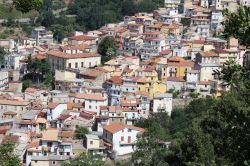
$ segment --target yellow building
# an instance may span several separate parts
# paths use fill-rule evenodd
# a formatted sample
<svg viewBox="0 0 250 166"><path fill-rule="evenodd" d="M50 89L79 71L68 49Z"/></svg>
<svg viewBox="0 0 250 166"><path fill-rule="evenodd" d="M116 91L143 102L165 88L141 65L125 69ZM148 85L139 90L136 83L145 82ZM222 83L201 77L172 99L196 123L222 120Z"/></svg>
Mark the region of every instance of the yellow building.
<svg viewBox="0 0 250 166"><path fill-rule="evenodd" d="M176 56L174 56L168 59L167 72L167 77L184 77L186 73L187 70L192 70L192 69L194 66L194 62L185 60L183 58Z"/></svg>
<svg viewBox="0 0 250 166"><path fill-rule="evenodd" d="M167 87L166 84L162 83L158 81L151 81L150 79L143 77L141 77L136 80L139 92L145 92L149 93L150 98L152 99L155 93L158 92L165 93L167 91Z"/></svg>

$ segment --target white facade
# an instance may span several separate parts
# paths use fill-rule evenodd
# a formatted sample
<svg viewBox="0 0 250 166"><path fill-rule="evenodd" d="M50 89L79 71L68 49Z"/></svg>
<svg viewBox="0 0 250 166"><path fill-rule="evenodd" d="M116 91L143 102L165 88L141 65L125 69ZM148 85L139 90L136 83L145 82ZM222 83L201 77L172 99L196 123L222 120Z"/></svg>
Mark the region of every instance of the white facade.
<svg viewBox="0 0 250 166"><path fill-rule="evenodd" d="M168 93L155 93L153 101L153 112L166 112L170 115L171 115L172 109L172 101L173 95Z"/></svg>
<svg viewBox="0 0 250 166"><path fill-rule="evenodd" d="M55 108L51 109L53 108L47 110L47 120L53 120L57 119L64 110L67 110L67 104L58 104Z"/></svg>
<svg viewBox="0 0 250 166"><path fill-rule="evenodd" d="M100 106L106 106L108 105L108 101L107 99L103 100L91 100L85 99L85 110L92 111L92 112L96 112L98 116L100 113Z"/></svg>
<svg viewBox="0 0 250 166"><path fill-rule="evenodd" d="M0 71L0 90L2 90L6 88L9 80L8 77L9 79L9 75L7 71Z"/></svg>
<svg viewBox="0 0 250 166"><path fill-rule="evenodd" d="M108 126L107 126L104 128L103 137L104 140L112 145L111 147L108 147L108 150L113 151L111 152L117 156L129 154L134 152L135 148L135 144L137 140L137 137L138 133L143 131L144 130L140 128L136 129L136 127L131 127L126 125L122 125L125 127L122 127L115 132L113 133L107 130ZM123 124L112 124L115 125L120 126ZM109 126L111 126L110 124Z"/></svg>

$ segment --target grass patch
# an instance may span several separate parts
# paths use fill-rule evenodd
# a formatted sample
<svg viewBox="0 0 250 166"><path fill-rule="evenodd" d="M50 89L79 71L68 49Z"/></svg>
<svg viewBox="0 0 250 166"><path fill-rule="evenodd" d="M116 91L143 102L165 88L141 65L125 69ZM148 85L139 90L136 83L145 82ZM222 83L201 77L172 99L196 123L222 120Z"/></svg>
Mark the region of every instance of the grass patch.
<svg viewBox="0 0 250 166"><path fill-rule="evenodd" d="M19 11L15 10L14 8L12 11L10 5L4 4L0 4L0 19L4 19L13 18L11 19L25 18L34 17L38 15L38 12L34 11L31 11L27 13L24 13L24 14Z"/></svg>

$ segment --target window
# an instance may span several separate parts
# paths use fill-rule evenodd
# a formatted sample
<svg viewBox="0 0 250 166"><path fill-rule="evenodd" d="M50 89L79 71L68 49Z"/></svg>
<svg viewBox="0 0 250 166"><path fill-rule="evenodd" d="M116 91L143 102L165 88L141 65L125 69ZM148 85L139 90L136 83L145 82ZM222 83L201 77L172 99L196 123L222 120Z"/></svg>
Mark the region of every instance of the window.
<svg viewBox="0 0 250 166"><path fill-rule="evenodd" d="M124 141L124 136L121 136L121 141Z"/></svg>
<svg viewBox="0 0 250 166"><path fill-rule="evenodd" d="M35 163L37 163L37 160L35 160Z"/></svg>
<svg viewBox="0 0 250 166"><path fill-rule="evenodd" d="M91 67L91 62L89 62L89 67Z"/></svg>
<svg viewBox="0 0 250 166"><path fill-rule="evenodd" d="M78 68L78 63L76 61L75 66L75 68Z"/></svg>
<svg viewBox="0 0 250 166"><path fill-rule="evenodd" d="M131 132L133 130L129 129L128 128L128 132Z"/></svg>
<svg viewBox="0 0 250 166"><path fill-rule="evenodd" d="M68 68L71 68L71 63L69 63L68 66Z"/></svg>
<svg viewBox="0 0 250 166"><path fill-rule="evenodd" d="M84 65L84 62L81 62L81 66L83 69Z"/></svg>
<svg viewBox="0 0 250 166"><path fill-rule="evenodd" d="M89 109L91 109L91 105L89 105Z"/></svg>
<svg viewBox="0 0 250 166"><path fill-rule="evenodd" d="M52 164L55 165L57 163L54 161L52 161Z"/></svg>
<svg viewBox="0 0 250 166"><path fill-rule="evenodd" d="M91 146L93 143L93 141L90 141Z"/></svg>

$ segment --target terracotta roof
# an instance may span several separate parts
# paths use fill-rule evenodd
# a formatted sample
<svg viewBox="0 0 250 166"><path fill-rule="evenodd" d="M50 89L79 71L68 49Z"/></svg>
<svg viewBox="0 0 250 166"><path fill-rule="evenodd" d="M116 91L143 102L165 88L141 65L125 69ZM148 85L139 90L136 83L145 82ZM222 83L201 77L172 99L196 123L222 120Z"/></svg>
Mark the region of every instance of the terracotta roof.
<svg viewBox="0 0 250 166"><path fill-rule="evenodd" d="M48 55L57 57L67 59L72 59L83 58L96 57L100 57L100 55L96 53L85 53L69 54L65 53L58 50L51 50L47 52Z"/></svg>
<svg viewBox="0 0 250 166"><path fill-rule="evenodd" d="M158 35L162 33L159 32L144 32L143 35Z"/></svg>
<svg viewBox="0 0 250 166"><path fill-rule="evenodd" d="M60 48L63 50L80 50L91 49L91 46L86 44L80 44L78 45L71 45L61 46Z"/></svg>
<svg viewBox="0 0 250 166"><path fill-rule="evenodd" d="M79 74L81 74L81 75L89 77L94 77L95 78L99 76L99 75L103 73L101 70L91 69L93 70L89 70Z"/></svg>
<svg viewBox="0 0 250 166"><path fill-rule="evenodd" d="M10 128L10 126L0 126L0 134L6 134L6 133Z"/></svg>
<svg viewBox="0 0 250 166"><path fill-rule="evenodd" d="M108 125L103 127L104 130L108 131L108 132L113 134L117 132L126 128L139 131L139 132L143 132L144 130L145 129L141 128L135 126L122 124L123 123L113 123L115 124Z"/></svg>
<svg viewBox="0 0 250 166"><path fill-rule="evenodd" d="M81 112L79 116L85 119L91 120L92 118L93 120L94 115L89 112L85 111Z"/></svg>
<svg viewBox="0 0 250 166"><path fill-rule="evenodd" d="M160 55L167 55L173 52L172 51L171 49L167 49L162 51L161 50Z"/></svg>
<svg viewBox="0 0 250 166"><path fill-rule="evenodd" d="M129 112L132 110L128 108L123 108L119 106L112 106L102 107L101 105L100 109L102 110L106 110L110 112L120 112L118 111L125 112Z"/></svg>
<svg viewBox="0 0 250 166"><path fill-rule="evenodd" d="M200 55L203 57L217 57L218 56L215 52L211 51L205 51L207 52L202 51L201 53L200 51Z"/></svg>
<svg viewBox="0 0 250 166"><path fill-rule="evenodd" d="M35 59L43 60L41 59L46 59L47 57L47 55L45 54L35 54L34 56L33 54L31 58L34 60Z"/></svg>
<svg viewBox="0 0 250 166"><path fill-rule="evenodd" d="M6 111L8 112L4 112L3 115L17 115L17 113L13 111Z"/></svg>
<svg viewBox="0 0 250 166"><path fill-rule="evenodd" d="M205 40L193 40L192 43L195 44L205 44Z"/></svg>
<svg viewBox="0 0 250 166"><path fill-rule="evenodd" d="M168 66L175 67L193 67L194 66L194 62L186 61L182 61L177 63L173 62L169 62L168 65Z"/></svg>
<svg viewBox="0 0 250 166"><path fill-rule="evenodd" d="M46 124L47 122L48 121L44 118L37 118L36 120L36 124Z"/></svg>
<svg viewBox="0 0 250 166"><path fill-rule="evenodd" d="M116 28L115 31L117 33L122 33L128 31L126 28L121 28L123 27L119 28Z"/></svg>
<svg viewBox="0 0 250 166"><path fill-rule="evenodd" d="M63 121L69 118L70 117L72 116L67 114L62 114L56 119L60 120L64 120Z"/></svg>
<svg viewBox="0 0 250 166"><path fill-rule="evenodd" d="M169 77L168 76L167 81L180 82L185 82L184 78L182 77Z"/></svg>
<svg viewBox="0 0 250 166"><path fill-rule="evenodd" d="M40 144L40 139L36 139L31 142L30 143L26 148L26 149L35 148L33 147L38 147Z"/></svg>
<svg viewBox="0 0 250 166"><path fill-rule="evenodd" d="M48 107L49 109L53 109L57 107L59 104L60 103L56 103L50 102L49 104L48 102Z"/></svg>
<svg viewBox="0 0 250 166"><path fill-rule="evenodd" d="M89 100L93 100L102 101L106 99L100 94L90 94L76 93L72 93L68 95L71 97L73 97L81 99Z"/></svg>
<svg viewBox="0 0 250 166"><path fill-rule="evenodd" d="M114 76L112 77L107 81L115 84L122 84L123 82L123 81L120 76Z"/></svg>
<svg viewBox="0 0 250 166"><path fill-rule="evenodd" d="M58 138L59 130L54 128L49 128L51 129L47 129L47 130L42 132L42 140L49 141L58 141Z"/></svg>
<svg viewBox="0 0 250 166"><path fill-rule="evenodd" d="M84 35L80 35L79 36L75 36L69 37L70 40L83 41L94 40L97 38L95 37Z"/></svg>
<svg viewBox="0 0 250 166"><path fill-rule="evenodd" d="M19 140L19 136L15 135L11 135L13 136L5 136L2 142L2 144L6 143L10 141L11 142L17 143Z"/></svg>
<svg viewBox="0 0 250 166"><path fill-rule="evenodd" d="M169 63L170 62L176 62L185 61L184 58L177 56L173 56L171 57L170 57L167 59Z"/></svg>
<svg viewBox="0 0 250 166"><path fill-rule="evenodd" d="M0 99L0 104L4 105L8 105L21 106L26 106L30 103L28 102L18 100L14 100Z"/></svg>
<svg viewBox="0 0 250 166"><path fill-rule="evenodd" d="M59 132L59 136L63 138L73 138L75 132L72 130L68 130L70 131L63 131Z"/></svg>

